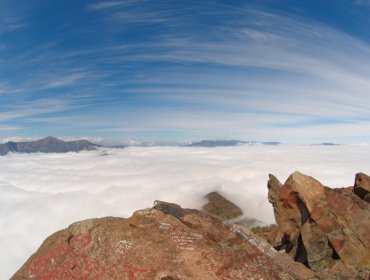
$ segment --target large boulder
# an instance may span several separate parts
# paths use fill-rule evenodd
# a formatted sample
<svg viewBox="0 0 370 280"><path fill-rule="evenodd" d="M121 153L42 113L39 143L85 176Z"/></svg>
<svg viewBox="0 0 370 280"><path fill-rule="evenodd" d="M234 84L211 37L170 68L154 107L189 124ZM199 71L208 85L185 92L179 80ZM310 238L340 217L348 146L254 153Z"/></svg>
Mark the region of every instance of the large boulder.
<svg viewBox="0 0 370 280"><path fill-rule="evenodd" d="M247 230L220 220L197 210L183 209L177 205L162 202L158 202L154 208L137 211L129 219L109 217L78 222L50 236L42 245L16 273L10 280L39 279L55 280L60 279L112 280L147 280L154 279L159 280L216 279L316 279L313 272L302 265L294 262L288 256L281 256L268 244Z"/></svg>
<svg viewBox="0 0 370 280"><path fill-rule="evenodd" d="M368 279L370 271L370 208L368 203L352 193L346 191L333 189L324 186L313 178L295 171L287 180L283 186L272 174L268 183L269 193L268 197L274 208L274 212L278 228L276 236L277 249L284 250L295 260L324 275L331 273L330 279Z"/></svg>

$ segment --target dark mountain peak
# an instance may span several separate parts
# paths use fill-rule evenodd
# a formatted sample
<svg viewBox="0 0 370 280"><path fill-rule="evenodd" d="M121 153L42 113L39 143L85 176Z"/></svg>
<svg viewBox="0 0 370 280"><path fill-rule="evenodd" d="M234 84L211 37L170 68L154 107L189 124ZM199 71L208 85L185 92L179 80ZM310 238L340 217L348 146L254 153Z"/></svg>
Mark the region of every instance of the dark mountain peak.
<svg viewBox="0 0 370 280"><path fill-rule="evenodd" d="M49 136L35 141L33 142L44 143L64 143L66 142L62 140L52 136Z"/></svg>
<svg viewBox="0 0 370 280"><path fill-rule="evenodd" d="M46 153L57 153L76 152L84 150L93 150L100 146L86 140L64 141L55 137L49 136L35 141L23 142L8 142L4 144L0 144L0 155L5 155L10 152L29 153L41 152Z"/></svg>
<svg viewBox="0 0 370 280"><path fill-rule="evenodd" d="M49 141L62 142L62 140L52 136L47 136L47 137L40 139L40 141L44 140L45 141Z"/></svg>

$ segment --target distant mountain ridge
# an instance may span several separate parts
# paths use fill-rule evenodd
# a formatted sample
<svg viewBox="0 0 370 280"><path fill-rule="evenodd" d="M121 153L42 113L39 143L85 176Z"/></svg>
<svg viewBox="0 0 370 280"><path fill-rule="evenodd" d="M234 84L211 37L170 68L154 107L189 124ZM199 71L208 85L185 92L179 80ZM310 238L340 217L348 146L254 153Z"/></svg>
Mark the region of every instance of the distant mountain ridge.
<svg viewBox="0 0 370 280"><path fill-rule="evenodd" d="M278 145L282 143L278 142L261 142L251 141L233 140L202 140L197 142L193 142L187 145L189 147L209 147L236 146L246 144L252 145L256 144L271 145Z"/></svg>
<svg viewBox="0 0 370 280"><path fill-rule="evenodd" d="M26 142L16 142L10 141L0 145L0 155L4 156L10 152L27 153L34 153L38 152L49 153L59 153L76 152L84 150L94 150L100 146L96 144L90 142L86 140L64 141L54 137L50 136L39 140Z"/></svg>

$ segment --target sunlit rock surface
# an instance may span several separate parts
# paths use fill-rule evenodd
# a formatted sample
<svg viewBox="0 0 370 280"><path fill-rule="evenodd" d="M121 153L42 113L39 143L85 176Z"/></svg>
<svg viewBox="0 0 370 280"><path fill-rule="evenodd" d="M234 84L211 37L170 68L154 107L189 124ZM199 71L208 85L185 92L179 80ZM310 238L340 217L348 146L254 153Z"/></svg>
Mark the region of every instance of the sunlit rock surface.
<svg viewBox="0 0 370 280"><path fill-rule="evenodd" d="M158 202L153 208L137 211L129 219L109 217L78 222L50 236L10 280L39 279L64 279L127 280L160 279L164 280L187 279L313 279L314 273L302 265L294 262L287 256L282 256L264 241L245 229L222 221L197 210L183 209L177 205L162 202Z"/></svg>
<svg viewBox="0 0 370 280"><path fill-rule="evenodd" d="M320 274L327 279L368 279L370 271L370 208L368 203L355 194L358 188L366 189L368 177L364 174L356 176L355 192L352 193L346 189L332 189L324 186L314 178L295 172L287 180L283 186L272 174L268 183L269 192L268 197L274 208L274 212L278 228L275 239L276 249L284 250L296 261L304 264Z"/></svg>

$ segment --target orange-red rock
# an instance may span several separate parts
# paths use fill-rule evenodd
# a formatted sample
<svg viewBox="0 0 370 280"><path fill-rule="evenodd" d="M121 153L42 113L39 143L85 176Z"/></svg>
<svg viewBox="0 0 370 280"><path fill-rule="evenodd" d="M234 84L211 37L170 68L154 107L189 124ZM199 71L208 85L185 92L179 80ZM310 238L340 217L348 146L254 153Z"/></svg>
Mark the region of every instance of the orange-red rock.
<svg viewBox="0 0 370 280"><path fill-rule="evenodd" d="M324 278L337 279L368 279L370 272L370 205L356 195L348 191L329 189L313 178L295 171L287 180L283 186L272 174L268 183L269 193L269 200L273 204L275 216L278 226L275 243L278 243L277 249L283 249L297 261L301 262L315 271L320 272Z"/></svg>
<svg viewBox="0 0 370 280"><path fill-rule="evenodd" d="M314 273L302 265L294 262L287 256L281 256L270 245L247 230L235 225L229 224L197 210L183 209L176 205L165 203L160 203L152 209L146 209L135 212L133 216L127 219L109 217L78 222L50 236L10 280L18 280L32 279L39 280L74 279L97 280L148 280L152 279L163 280L210 279L214 280L221 279L313 279Z"/></svg>

